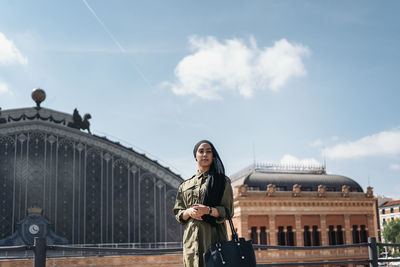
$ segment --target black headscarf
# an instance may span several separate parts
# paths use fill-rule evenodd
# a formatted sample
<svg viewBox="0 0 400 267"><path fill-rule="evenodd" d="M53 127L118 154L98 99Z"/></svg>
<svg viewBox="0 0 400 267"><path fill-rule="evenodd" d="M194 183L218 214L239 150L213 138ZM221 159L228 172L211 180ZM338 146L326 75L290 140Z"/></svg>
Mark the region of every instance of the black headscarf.
<svg viewBox="0 0 400 267"><path fill-rule="evenodd" d="M196 154L198 149L201 144L206 143L210 145L212 149L213 158L212 163L209 170L209 176L206 188L204 199L202 204L207 206L214 207L220 205L221 199L222 199L225 187L225 171L224 166L220 158L218 153L213 145L210 141L206 140L200 140L195 146L193 150L194 157L196 158ZM216 218L209 215L202 215L202 220L213 225L216 225Z"/></svg>

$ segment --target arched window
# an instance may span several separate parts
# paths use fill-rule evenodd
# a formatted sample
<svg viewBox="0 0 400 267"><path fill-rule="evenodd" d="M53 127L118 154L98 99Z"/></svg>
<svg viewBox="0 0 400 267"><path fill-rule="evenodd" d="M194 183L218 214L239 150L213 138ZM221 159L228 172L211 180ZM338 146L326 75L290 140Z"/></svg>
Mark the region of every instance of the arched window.
<svg viewBox="0 0 400 267"><path fill-rule="evenodd" d="M311 246L311 236L310 227L308 226L304 226L304 234L303 232L304 240L304 246Z"/></svg>
<svg viewBox="0 0 400 267"><path fill-rule="evenodd" d="M329 228L328 236L329 238L329 245L336 245L336 232L333 225L330 225Z"/></svg>
<svg viewBox="0 0 400 267"><path fill-rule="evenodd" d="M267 243L267 238L266 227L261 227L260 230L260 244L266 245Z"/></svg>
<svg viewBox="0 0 400 267"><path fill-rule="evenodd" d="M360 239L361 243L367 243L368 241L368 232L366 231L366 227L365 225L361 225L360 234Z"/></svg>
<svg viewBox="0 0 400 267"><path fill-rule="evenodd" d="M286 245L286 238L284 230L284 227L283 226L279 226L278 229L278 234L277 232L278 238L278 245Z"/></svg>
<svg viewBox="0 0 400 267"><path fill-rule="evenodd" d="M318 226L314 225L312 228L312 238L313 246L320 246L320 234L318 230Z"/></svg>
<svg viewBox="0 0 400 267"><path fill-rule="evenodd" d="M337 243L338 245L343 244L344 244L343 234L342 227L341 225L337 225L337 234L336 232L337 239Z"/></svg>
<svg viewBox="0 0 400 267"><path fill-rule="evenodd" d="M352 235L353 237L353 243L360 243L360 237L358 227L357 225L353 225Z"/></svg>
<svg viewBox="0 0 400 267"><path fill-rule="evenodd" d="M251 227L251 235L252 243L254 244L258 244L258 240L257 227Z"/></svg>
<svg viewBox="0 0 400 267"><path fill-rule="evenodd" d="M292 229L292 226L288 226L287 229L287 245L290 246L294 246L294 233Z"/></svg>

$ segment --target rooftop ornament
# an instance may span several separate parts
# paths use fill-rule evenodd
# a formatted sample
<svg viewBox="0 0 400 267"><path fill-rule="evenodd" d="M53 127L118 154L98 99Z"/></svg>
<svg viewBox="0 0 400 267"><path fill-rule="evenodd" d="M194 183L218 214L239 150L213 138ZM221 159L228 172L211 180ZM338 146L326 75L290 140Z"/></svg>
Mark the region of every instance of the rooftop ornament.
<svg viewBox="0 0 400 267"><path fill-rule="evenodd" d="M299 164L285 164L265 163L257 163L252 166L254 166L254 170L262 172L273 172L294 173L301 173L322 174L326 174L326 171L325 166L321 165L315 165L309 164L311 165Z"/></svg>
<svg viewBox="0 0 400 267"><path fill-rule="evenodd" d="M32 98L35 102L37 106L36 107L37 110L41 109L40 105L46 98L46 94L44 90L40 88L33 88L31 96Z"/></svg>
<svg viewBox="0 0 400 267"><path fill-rule="evenodd" d="M90 124L89 119L91 119L91 115L88 113L84 115L83 120L82 118L77 109L78 108L75 108L73 114L73 122L68 123L68 127L74 128L80 130L87 130L90 135L91 133L90 128Z"/></svg>

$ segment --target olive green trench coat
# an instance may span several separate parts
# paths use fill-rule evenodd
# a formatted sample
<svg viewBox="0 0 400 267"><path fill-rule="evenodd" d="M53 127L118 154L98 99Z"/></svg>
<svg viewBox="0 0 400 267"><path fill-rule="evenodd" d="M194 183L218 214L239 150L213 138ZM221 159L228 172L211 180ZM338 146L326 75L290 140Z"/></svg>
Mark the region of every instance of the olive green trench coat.
<svg viewBox="0 0 400 267"><path fill-rule="evenodd" d="M208 172L204 173L199 173L195 176L183 182L179 187L174 208L174 213L176 218L179 223L185 225L185 228L183 236L183 259L185 267L204 267L203 255L211 245L215 243L216 239L216 227L205 222L191 218L185 221L182 218L183 212L194 204L202 204L206 188L208 177ZM231 216L233 216L233 194L230 179L226 177L226 181L225 188L221 202L219 206L213 207L218 210L219 216L217 219L218 226L222 235L220 240L223 242L227 241L227 231L225 221L226 217L225 206L229 211Z"/></svg>

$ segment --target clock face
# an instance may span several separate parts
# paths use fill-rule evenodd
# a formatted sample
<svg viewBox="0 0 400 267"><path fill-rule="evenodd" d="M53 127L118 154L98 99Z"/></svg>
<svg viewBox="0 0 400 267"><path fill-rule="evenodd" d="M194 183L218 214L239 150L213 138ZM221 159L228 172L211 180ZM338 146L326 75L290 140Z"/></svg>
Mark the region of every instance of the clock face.
<svg viewBox="0 0 400 267"><path fill-rule="evenodd" d="M30 224L28 231L29 229L29 232L33 235L37 234L39 231L40 230L38 225L34 224L32 224L31 226Z"/></svg>

